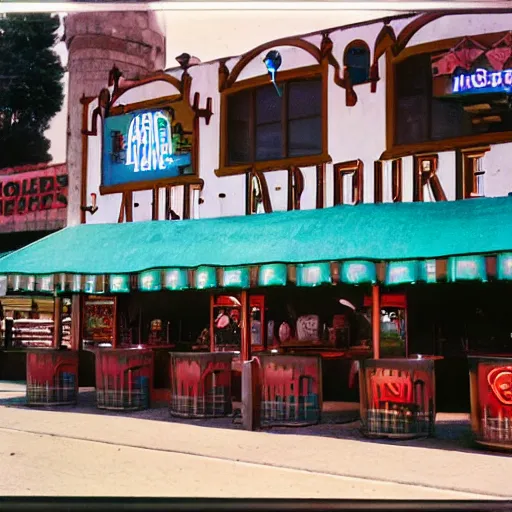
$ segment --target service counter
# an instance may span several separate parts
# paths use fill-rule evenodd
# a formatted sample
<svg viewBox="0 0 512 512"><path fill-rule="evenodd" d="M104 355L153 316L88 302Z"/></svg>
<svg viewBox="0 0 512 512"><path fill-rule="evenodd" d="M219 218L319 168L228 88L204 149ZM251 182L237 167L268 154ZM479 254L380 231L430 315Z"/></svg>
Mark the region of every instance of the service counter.
<svg viewBox="0 0 512 512"><path fill-rule="evenodd" d="M66 349L34 348L25 350L26 354L26 399L28 405L73 405L77 403L78 389L78 352Z"/></svg>
<svg viewBox="0 0 512 512"><path fill-rule="evenodd" d="M468 357L469 363L471 414L471 424L475 441L482 445L492 448L512 450L512 357L497 355L472 355Z"/></svg>
<svg viewBox="0 0 512 512"><path fill-rule="evenodd" d="M232 411L232 367L235 354L230 352L170 352L170 368L171 390L170 411L173 416L188 418L210 418L228 416Z"/></svg>
<svg viewBox="0 0 512 512"><path fill-rule="evenodd" d="M154 353L152 349L144 348L99 348L97 349L86 349L93 352L95 356L96 389L97 405L98 409L119 410L139 410L149 408L153 385L154 363Z"/></svg>
<svg viewBox="0 0 512 512"><path fill-rule="evenodd" d="M406 439L430 436L434 434L436 410L435 403L435 362L440 358L425 356L419 356L415 358L401 359L366 359L360 361L360 407L363 433L370 437Z"/></svg>

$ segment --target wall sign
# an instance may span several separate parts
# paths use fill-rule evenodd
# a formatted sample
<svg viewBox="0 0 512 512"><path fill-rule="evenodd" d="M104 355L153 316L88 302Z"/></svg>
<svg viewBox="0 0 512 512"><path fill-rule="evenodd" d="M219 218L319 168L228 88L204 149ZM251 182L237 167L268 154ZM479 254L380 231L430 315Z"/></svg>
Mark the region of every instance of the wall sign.
<svg viewBox="0 0 512 512"><path fill-rule="evenodd" d="M109 280L110 284L110 291L113 293L130 293L130 276L126 274L114 274L116 275L111 275Z"/></svg>
<svg viewBox="0 0 512 512"><path fill-rule="evenodd" d="M175 108L169 107L164 109L144 110L135 111L131 113L107 117L104 124L103 139L102 186L106 187L139 182L158 180L163 180L193 173L192 164L192 150L193 138L192 123L177 117L178 103Z"/></svg>
<svg viewBox="0 0 512 512"><path fill-rule="evenodd" d="M341 281L348 284L354 284L375 283L377 280L375 263L361 260L360 261L344 262L342 264L340 273Z"/></svg>
<svg viewBox="0 0 512 512"><path fill-rule="evenodd" d="M497 256L497 278L501 280L512 280L512 253L504 253Z"/></svg>
<svg viewBox="0 0 512 512"><path fill-rule="evenodd" d="M487 281L486 261L484 256L464 256L462 257L453 257L448 259L448 280L452 282L457 281L479 280L484 282Z"/></svg>
<svg viewBox="0 0 512 512"><path fill-rule="evenodd" d="M245 267L230 267L224 269L223 274L223 286L227 288L233 287L240 288L249 288L250 282L249 268Z"/></svg>
<svg viewBox="0 0 512 512"><path fill-rule="evenodd" d="M461 74L452 77L452 83L451 94L457 94L493 93L510 93L512 90L512 69L490 71L480 68L473 72L466 74Z"/></svg>
<svg viewBox="0 0 512 512"><path fill-rule="evenodd" d="M297 286L310 287L318 286L324 284L331 284L331 271L329 263L316 263L314 264L305 264L297 266L296 282Z"/></svg>
<svg viewBox="0 0 512 512"><path fill-rule="evenodd" d="M160 291L162 286L161 279L161 270L149 270L151 271L146 271L139 274L139 289L142 291Z"/></svg>
<svg viewBox="0 0 512 512"><path fill-rule="evenodd" d="M165 285L166 289L171 290L183 290L189 288L188 278L188 274L187 270L183 269L169 269L165 271Z"/></svg>
<svg viewBox="0 0 512 512"><path fill-rule="evenodd" d="M217 285L217 281L216 268L203 266L198 268L195 272L195 287L198 289L202 289L215 288Z"/></svg>
<svg viewBox="0 0 512 512"><path fill-rule="evenodd" d="M266 265L262 265L259 269L259 286L285 286L287 283L287 264L268 264Z"/></svg>
<svg viewBox="0 0 512 512"><path fill-rule="evenodd" d="M0 175L0 231L12 231L12 224L16 224L16 231L34 230L57 229L64 226L66 221L66 211L68 200L68 176L65 164L54 166L45 166L38 170L23 172L7 175ZM27 222L27 227L22 225ZM2 229L3 225L7 229Z"/></svg>

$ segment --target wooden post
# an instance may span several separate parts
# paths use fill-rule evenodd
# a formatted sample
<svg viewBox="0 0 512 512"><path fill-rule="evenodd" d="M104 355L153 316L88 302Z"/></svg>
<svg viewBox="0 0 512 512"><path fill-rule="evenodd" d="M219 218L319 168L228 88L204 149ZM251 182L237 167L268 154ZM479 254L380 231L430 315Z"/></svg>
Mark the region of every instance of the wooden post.
<svg viewBox="0 0 512 512"><path fill-rule="evenodd" d="M80 295L77 294L72 296L71 311L71 349L77 351L82 350L82 303Z"/></svg>
<svg viewBox="0 0 512 512"><path fill-rule="evenodd" d="M250 296L248 291L244 290L241 295L241 304L242 308L241 315L241 359L242 363L251 359L251 317Z"/></svg>
<svg viewBox="0 0 512 512"><path fill-rule="evenodd" d="M380 289L378 284L372 286L372 329L373 351L373 359L380 359L380 322L381 318L380 309Z"/></svg>
<svg viewBox="0 0 512 512"><path fill-rule="evenodd" d="M61 345L62 339L62 298L59 296L54 296L54 312L53 310L54 323L53 336L52 345L54 349L59 349Z"/></svg>
<svg viewBox="0 0 512 512"><path fill-rule="evenodd" d="M210 295L210 352L215 352L215 319L214 310L215 300L215 296L212 292Z"/></svg>

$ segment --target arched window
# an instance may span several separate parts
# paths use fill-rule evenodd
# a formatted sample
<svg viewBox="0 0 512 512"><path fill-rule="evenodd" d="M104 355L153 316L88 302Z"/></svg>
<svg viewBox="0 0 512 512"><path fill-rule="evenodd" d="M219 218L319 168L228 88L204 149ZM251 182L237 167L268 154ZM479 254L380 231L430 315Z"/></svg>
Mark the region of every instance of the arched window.
<svg viewBox="0 0 512 512"><path fill-rule="evenodd" d="M359 40L353 40L345 49L343 62L348 71L352 85L356 85L368 82L370 75L370 50L366 42Z"/></svg>

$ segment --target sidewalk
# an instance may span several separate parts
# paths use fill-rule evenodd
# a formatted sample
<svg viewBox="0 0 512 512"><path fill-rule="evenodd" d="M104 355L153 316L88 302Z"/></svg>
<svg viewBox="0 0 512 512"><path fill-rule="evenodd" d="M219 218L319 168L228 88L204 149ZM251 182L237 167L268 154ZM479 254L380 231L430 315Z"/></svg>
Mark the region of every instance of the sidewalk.
<svg viewBox="0 0 512 512"><path fill-rule="evenodd" d="M193 493L181 495L232 496L374 497L443 498L512 497L510 478L512 471L512 456L473 450L469 443L469 423L464 415L438 416L438 438L405 442L368 441L360 436L358 423L341 425L326 424L300 429L275 429L259 432L245 432L229 418L216 420L186 421L171 418L166 407L130 414L116 414L101 412L94 407L93 393L81 393L80 406L46 410L30 409L19 405L23 387L0 382L0 453L4 452L3 445L29 447L37 452L41 442L49 445L44 451L46 458L59 460L58 465L72 464L78 476L83 459L96 452L101 461L98 465L115 473L125 474L124 483L130 482L128 466L137 473L144 472L144 481L149 485L143 492L153 489L158 493L158 481L149 477L165 457L178 461L197 472L196 487L188 480L179 488ZM139 454L133 467L117 458L116 449L125 455L135 449ZM7 494L6 481L5 475L0 477L0 493ZM163 480L168 481L174 475L164 473ZM134 494L143 488L128 486ZM43 456L43 465L51 468ZM87 486L81 491L87 494ZM168 482L166 489L173 488ZM5 463L0 472L5 472Z"/></svg>

